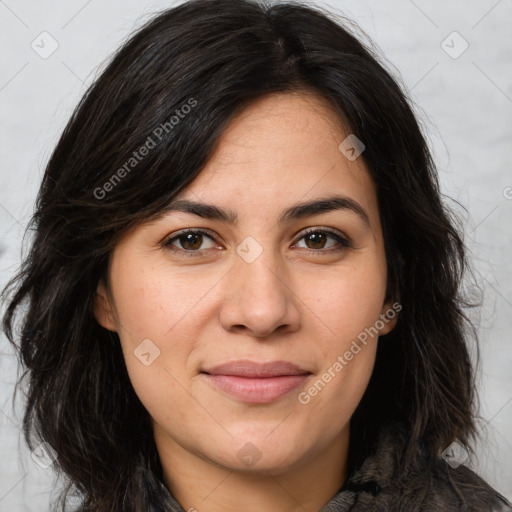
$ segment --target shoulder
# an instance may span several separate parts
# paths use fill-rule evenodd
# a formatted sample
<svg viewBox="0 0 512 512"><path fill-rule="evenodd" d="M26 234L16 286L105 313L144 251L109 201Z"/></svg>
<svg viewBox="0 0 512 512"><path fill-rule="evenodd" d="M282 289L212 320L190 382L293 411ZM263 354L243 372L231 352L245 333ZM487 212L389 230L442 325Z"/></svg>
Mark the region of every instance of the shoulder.
<svg viewBox="0 0 512 512"><path fill-rule="evenodd" d="M463 465L449 464L441 457L433 461L427 457L419 446L414 456L414 462L405 469L400 468L399 461L407 434L401 424L392 423L381 429L374 453L366 459L362 466L350 476L344 487L345 492L353 493L354 505L353 512L363 511L368 512L406 512L512 512L512 506L507 500L467 466Z"/></svg>
<svg viewBox="0 0 512 512"><path fill-rule="evenodd" d="M407 492L400 491L395 485L395 492L400 496L400 500L403 510L440 511L489 512L512 512L512 506L503 496L494 489L483 479L468 467L462 464L455 467L450 466L444 459L440 458L433 464L428 466L414 474L399 480L399 486Z"/></svg>
<svg viewBox="0 0 512 512"><path fill-rule="evenodd" d="M444 500L452 506L446 510L458 510L457 507L461 510L474 511L503 512L512 512L512 506L503 496L494 489L484 480L464 464L454 468L441 459L431 471L433 483L433 495L437 501Z"/></svg>

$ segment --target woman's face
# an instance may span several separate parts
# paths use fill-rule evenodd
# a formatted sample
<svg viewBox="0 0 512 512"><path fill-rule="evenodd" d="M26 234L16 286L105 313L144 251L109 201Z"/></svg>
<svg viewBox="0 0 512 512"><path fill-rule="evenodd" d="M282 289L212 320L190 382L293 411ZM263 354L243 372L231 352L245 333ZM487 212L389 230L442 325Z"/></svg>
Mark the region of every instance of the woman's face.
<svg viewBox="0 0 512 512"><path fill-rule="evenodd" d="M391 331L396 319L391 304L385 304L386 262L375 188L364 163L346 141L343 151L338 148L350 133L342 131L332 108L320 97L287 93L264 97L253 104L227 127L213 156L196 180L180 193L177 198L216 207L197 214L172 209L156 221L136 228L117 245L111 260L110 277L115 315L109 312L102 283L98 286L96 317L103 326L119 334L129 376L136 393L152 417L160 452L186 452L231 470L273 471L274 475L300 465L328 449L339 448L348 441L348 423L367 386L374 364L378 335ZM338 195L337 209L331 204L303 210L298 206L334 197ZM219 209L236 218L236 223L213 214ZM187 228L197 233L182 234Z"/></svg>

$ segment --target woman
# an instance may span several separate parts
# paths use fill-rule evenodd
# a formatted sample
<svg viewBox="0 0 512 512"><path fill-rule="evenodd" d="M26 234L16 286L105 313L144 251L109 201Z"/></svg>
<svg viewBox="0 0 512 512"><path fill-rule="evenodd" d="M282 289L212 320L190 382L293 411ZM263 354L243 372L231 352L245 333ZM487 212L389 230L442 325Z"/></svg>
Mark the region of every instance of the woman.
<svg viewBox="0 0 512 512"><path fill-rule="evenodd" d="M149 22L121 48L78 105L47 166L32 223L35 233L30 254L4 292L11 295L2 326L19 350L29 384L24 424L30 449L42 445L69 483L59 505L66 510L66 494L74 487L82 498L78 511L401 511L510 510L510 504L464 464L476 437L475 383L467 343L468 326L459 289L466 263L462 237L441 199L435 166L404 92L368 47L323 11L292 2L268 6L248 0L193 0L168 10ZM12 332L17 311L23 301L28 300L19 342Z"/></svg>

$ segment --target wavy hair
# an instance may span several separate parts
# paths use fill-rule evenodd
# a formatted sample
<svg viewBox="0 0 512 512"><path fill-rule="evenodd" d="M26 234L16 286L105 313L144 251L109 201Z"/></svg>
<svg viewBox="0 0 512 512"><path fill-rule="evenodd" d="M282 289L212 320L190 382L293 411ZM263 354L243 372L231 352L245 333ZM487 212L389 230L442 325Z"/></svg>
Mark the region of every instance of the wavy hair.
<svg viewBox="0 0 512 512"><path fill-rule="evenodd" d="M43 440L57 452L56 468L68 483L60 498L63 511L72 485L82 498L82 509L101 512L138 510L144 495L137 476L141 466L158 480L163 474L153 438L150 417L131 386L117 334L101 327L94 317L93 298L100 278L108 284L109 260L115 246L129 230L162 214L167 204L202 171L228 123L255 99L279 92L309 92L327 99L343 124L365 144L363 159L376 186L388 268L387 299L399 301L402 306L397 327L379 343L375 367L368 387L351 420L349 470L357 469L368 454L379 427L388 419L403 422L409 434L404 464L417 442L424 443L433 459L456 438L469 450L476 437L475 377L468 340L476 338L475 330L464 311L467 305L461 292L467 261L460 223L443 200L433 159L404 86L385 66L378 50L350 20L317 7L288 1L272 4L250 0L190 0L157 14L142 26L116 52L77 105L48 162L27 231L34 231L29 252L2 293L7 303L2 327L25 369L16 386L28 382L23 422L26 440L31 449ZM146 142L150 136L157 144L130 169L125 165ZM19 333L14 333L14 323L24 302ZM179 125L170 127L171 116L180 116ZM178 115L195 102L188 115Z"/></svg>

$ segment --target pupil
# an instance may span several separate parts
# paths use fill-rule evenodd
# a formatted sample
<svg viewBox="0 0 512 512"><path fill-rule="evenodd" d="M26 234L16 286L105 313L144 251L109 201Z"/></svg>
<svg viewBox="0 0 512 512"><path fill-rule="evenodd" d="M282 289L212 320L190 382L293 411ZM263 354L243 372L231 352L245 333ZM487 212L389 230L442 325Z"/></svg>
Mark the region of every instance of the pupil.
<svg viewBox="0 0 512 512"><path fill-rule="evenodd" d="M308 236L308 240L313 242L313 245L315 245L315 247L320 246L322 246L322 238L326 237L325 236L325 234L321 233L312 233ZM316 243L315 240L315 239L317 239Z"/></svg>
<svg viewBox="0 0 512 512"><path fill-rule="evenodd" d="M190 233L185 235L184 249L185 248L187 248L186 245L192 245L192 247L187 247L190 249L196 249L200 247L201 243L197 244L198 239L200 242L200 237L203 235ZM193 242L194 238L196 243Z"/></svg>

